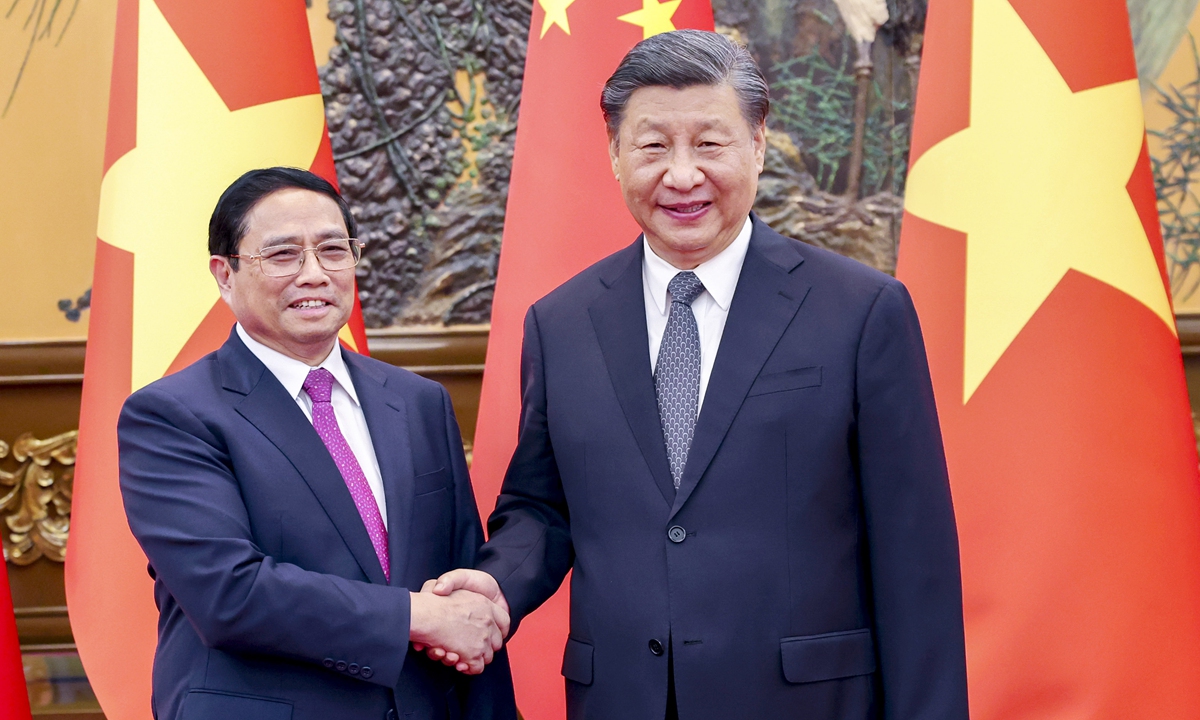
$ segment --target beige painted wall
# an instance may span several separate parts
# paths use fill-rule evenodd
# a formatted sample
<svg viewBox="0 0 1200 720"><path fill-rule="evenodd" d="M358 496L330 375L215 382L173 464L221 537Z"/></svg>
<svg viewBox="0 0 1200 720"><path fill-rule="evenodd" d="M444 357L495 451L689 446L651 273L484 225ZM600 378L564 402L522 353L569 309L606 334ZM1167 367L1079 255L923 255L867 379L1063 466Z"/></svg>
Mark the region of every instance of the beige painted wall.
<svg viewBox="0 0 1200 720"><path fill-rule="evenodd" d="M36 40L8 114L0 119L0 261L6 309L0 313L0 341L85 337L89 313L83 312L80 322L69 322L57 307L59 299L75 299L91 286L97 211L103 159L116 0L81 0L60 42L55 46L73 1L63 2L49 37ZM36 9L35 0L19 0L7 20L0 13L0 110L7 98L21 64L33 25L24 26L29 12ZM334 42L333 25L327 18L328 0L315 0L308 13L315 55L323 65Z"/></svg>
<svg viewBox="0 0 1200 720"><path fill-rule="evenodd" d="M335 37L335 24L328 19L328 0L312 0L311 6L308 10L308 18L310 33L317 65L322 66L328 63L330 49L336 44Z"/></svg>
<svg viewBox="0 0 1200 720"><path fill-rule="evenodd" d="M1185 33L1175 53L1155 82L1158 87L1168 91L1173 87L1183 87L1197 79L1197 68L1189 34ZM1148 139L1149 151L1153 157L1163 157L1162 143L1151 133L1156 130L1166 130L1175 118L1161 103L1159 93L1150 91L1144 94L1145 115L1147 130L1151 132ZM1200 290L1185 298L1176 298L1175 307L1177 313L1200 313ZM1200 6L1189 22L1188 32L1200 42ZM1192 274L1200 274L1200 268L1196 268ZM1188 277L1189 282L1194 278Z"/></svg>
<svg viewBox="0 0 1200 720"><path fill-rule="evenodd" d="M91 285L97 209L102 168L106 112L115 18L116 0L81 0L60 42L56 45L73 2L63 2L49 36L35 40L22 78L6 115L0 119L0 252L6 310L0 314L0 340L81 337L86 333L87 312L78 323L69 323L55 305L59 299L75 299ZM35 0L19 0L7 20L0 15L0 104L8 98L35 26L24 26Z"/></svg>

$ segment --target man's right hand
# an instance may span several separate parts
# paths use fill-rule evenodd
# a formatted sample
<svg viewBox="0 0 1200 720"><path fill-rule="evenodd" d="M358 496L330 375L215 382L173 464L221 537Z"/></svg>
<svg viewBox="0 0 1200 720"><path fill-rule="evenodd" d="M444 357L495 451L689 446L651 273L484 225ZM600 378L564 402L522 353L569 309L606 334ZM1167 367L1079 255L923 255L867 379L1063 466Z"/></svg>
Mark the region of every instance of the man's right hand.
<svg viewBox="0 0 1200 720"><path fill-rule="evenodd" d="M500 606L481 594L464 589L441 594L427 592L411 593L410 641L419 648L432 647L444 649L447 656L454 654L456 669L467 674L479 674L502 646L509 624L506 606Z"/></svg>
<svg viewBox="0 0 1200 720"><path fill-rule="evenodd" d="M475 593L486 598L496 606L498 618L503 620L499 627L503 637L507 638L509 630L509 606L496 580L488 573L474 569L460 568L446 573L438 578L427 581L421 590L425 594L431 593L441 596L448 596L462 592ZM432 643L424 643L413 640L413 645L418 652L424 650L429 658L460 669L462 664L458 654L451 649Z"/></svg>

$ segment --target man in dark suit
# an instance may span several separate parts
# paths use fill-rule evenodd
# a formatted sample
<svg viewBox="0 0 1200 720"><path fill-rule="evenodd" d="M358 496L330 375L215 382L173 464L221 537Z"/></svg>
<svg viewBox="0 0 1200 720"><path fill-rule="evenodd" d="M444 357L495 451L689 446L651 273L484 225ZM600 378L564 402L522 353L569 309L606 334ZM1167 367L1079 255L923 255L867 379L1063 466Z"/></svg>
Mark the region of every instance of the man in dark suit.
<svg viewBox="0 0 1200 720"><path fill-rule="evenodd" d="M644 232L635 243L587 269L532 306L525 320L519 436L477 568L443 575L434 592L469 588L507 602L514 624L548 599L572 567L570 632L562 663L570 719L759 718L966 720L967 703L958 546L940 433L918 320L905 288L895 279L832 253L781 237L750 213L764 159L768 87L748 52L713 32L677 31L645 39L627 55L604 88L601 103L609 129L612 166L630 211Z"/></svg>
<svg viewBox="0 0 1200 720"><path fill-rule="evenodd" d="M446 389L413 374L339 348L337 337L354 305L354 268L362 251L348 207L329 183L307 171L276 167L245 174L221 196L209 226L210 268L238 323L222 349L132 394L119 421L121 485L130 527L148 557L160 619L153 683L153 710L159 720L235 719L294 720L433 718L515 718L511 682L501 648L508 615L491 602L467 591L444 597L409 592L442 572L474 563L482 535L456 421ZM410 650L409 640L452 647L466 676Z"/></svg>

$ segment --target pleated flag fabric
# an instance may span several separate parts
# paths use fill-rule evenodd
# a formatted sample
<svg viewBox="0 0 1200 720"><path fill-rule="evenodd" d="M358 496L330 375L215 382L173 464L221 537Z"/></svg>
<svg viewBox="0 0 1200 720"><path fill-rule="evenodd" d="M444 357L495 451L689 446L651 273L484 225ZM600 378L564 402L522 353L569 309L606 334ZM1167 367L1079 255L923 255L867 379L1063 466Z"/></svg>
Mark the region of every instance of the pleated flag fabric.
<svg viewBox="0 0 1200 720"><path fill-rule="evenodd" d="M108 720L150 719L151 672L157 617L146 560L129 531L118 486L116 423L122 403L131 392L202 357L224 343L234 321L208 270L207 221L222 191L246 170L277 165L304 167L336 182L304 4L289 0L215 0L199 3L183 0L119 0L89 336L85 368L72 519L65 578L71 626L88 677ZM346 347L367 352L358 302L351 320L339 335Z"/></svg>
<svg viewBox="0 0 1200 720"><path fill-rule="evenodd" d="M961 544L970 703L973 720L1138 720L1195 718L1200 701L1200 476L1179 344L1169 293L1125 0L930 0L897 274L910 288L924 331L945 443Z"/></svg>

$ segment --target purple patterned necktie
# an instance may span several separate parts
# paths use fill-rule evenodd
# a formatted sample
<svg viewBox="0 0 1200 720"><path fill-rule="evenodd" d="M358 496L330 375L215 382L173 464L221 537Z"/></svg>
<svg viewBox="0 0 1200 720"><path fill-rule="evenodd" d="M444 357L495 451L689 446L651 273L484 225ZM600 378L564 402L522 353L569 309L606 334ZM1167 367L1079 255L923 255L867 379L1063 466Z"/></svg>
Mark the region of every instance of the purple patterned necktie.
<svg viewBox="0 0 1200 720"><path fill-rule="evenodd" d="M386 579L390 582L390 571L387 530L384 525L378 505L360 465L340 430L331 402L332 387L334 380L332 373L325 368L313 368L302 385L312 401L312 418L314 427L330 453L346 484L367 530Z"/></svg>

